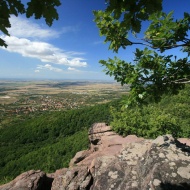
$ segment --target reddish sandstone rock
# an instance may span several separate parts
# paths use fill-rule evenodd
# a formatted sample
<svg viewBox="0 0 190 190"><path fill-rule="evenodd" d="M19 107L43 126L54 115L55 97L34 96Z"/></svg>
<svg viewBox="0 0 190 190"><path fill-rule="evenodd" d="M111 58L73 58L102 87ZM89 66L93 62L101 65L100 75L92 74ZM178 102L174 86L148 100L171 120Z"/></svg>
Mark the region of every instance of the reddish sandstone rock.
<svg viewBox="0 0 190 190"><path fill-rule="evenodd" d="M78 166L81 165L85 165L89 166L90 170L92 168L92 164L91 163L95 158L106 155L107 156L111 156L116 155L121 151L124 144L132 142L139 142L143 140L143 138L139 138L135 135L130 135L124 138L125 137L120 136L114 132L111 131L111 127L106 125L105 123L96 123L90 128L89 133L90 148L87 152L85 151L77 153L73 159L72 160L70 166L71 166L74 161ZM80 162L75 161L80 159Z"/></svg>
<svg viewBox="0 0 190 190"><path fill-rule="evenodd" d="M53 179L47 177L45 173L39 170L37 171L31 170L29 171L24 173L15 178L14 180L7 184L0 186L0 190L50 190Z"/></svg>
<svg viewBox="0 0 190 190"><path fill-rule="evenodd" d="M93 152L90 150L83 150L85 151L81 151L77 152L75 156L73 157L75 158L72 158L69 164L70 168L71 167L75 165L86 158L86 157L91 156L89 155Z"/></svg>
<svg viewBox="0 0 190 190"><path fill-rule="evenodd" d="M156 140L147 140L134 135L130 135L124 138L111 131L111 128L103 123L95 123L89 131L89 139L91 143L90 148L86 153L86 151L80 152L75 156L74 160L80 160L79 162L75 162L78 169L86 166L92 178L90 183L87 185L91 185L90 190L97 190L101 189L108 190L112 189L123 190L138 190L155 189L153 190L170 189L181 189L185 190L190 189L190 166L189 168L190 160L190 148L184 144L182 144L170 135L159 136ZM187 139L180 139L181 142L187 142Z"/></svg>
<svg viewBox="0 0 190 190"><path fill-rule="evenodd" d="M71 169L64 168L64 169L57 170L55 173L55 178L52 185L52 190L84 190L89 188L92 184L92 180L93 180L91 175L89 172L87 167L75 167Z"/></svg>
<svg viewBox="0 0 190 190"><path fill-rule="evenodd" d="M179 138L178 141L180 141L180 142L189 146L190 146L190 139L184 138Z"/></svg>

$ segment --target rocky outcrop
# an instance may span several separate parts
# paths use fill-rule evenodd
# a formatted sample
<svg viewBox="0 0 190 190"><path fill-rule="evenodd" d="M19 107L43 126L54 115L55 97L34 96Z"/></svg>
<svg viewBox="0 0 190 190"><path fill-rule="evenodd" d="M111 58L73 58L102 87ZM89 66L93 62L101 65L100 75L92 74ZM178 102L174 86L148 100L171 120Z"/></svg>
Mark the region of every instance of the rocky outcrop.
<svg viewBox="0 0 190 190"><path fill-rule="evenodd" d="M171 190L190 190L190 154L189 139L175 139L170 135L160 136L154 140L139 138L134 135L130 135L124 138L111 131L110 127L103 123L95 123L89 131L89 137L90 145L89 150L81 151L77 153L70 163L70 167L58 170L52 175L46 175L40 171L30 171L32 175L25 173L18 177L10 183L0 187L0 190L17 190L20 186L20 190L31 189L44 190L42 189L63 190ZM52 184L52 178L54 178Z"/></svg>
<svg viewBox="0 0 190 190"><path fill-rule="evenodd" d="M43 171L37 170L39 171L30 170L20 175L14 179L14 180L7 184L0 186L0 190L51 190L51 187L53 179L51 175L47 176Z"/></svg>
<svg viewBox="0 0 190 190"><path fill-rule="evenodd" d="M82 166L80 167L76 167L68 169L66 168L58 170L55 173L55 178L52 185L52 190L85 190L90 189L93 183L93 177L86 166Z"/></svg>

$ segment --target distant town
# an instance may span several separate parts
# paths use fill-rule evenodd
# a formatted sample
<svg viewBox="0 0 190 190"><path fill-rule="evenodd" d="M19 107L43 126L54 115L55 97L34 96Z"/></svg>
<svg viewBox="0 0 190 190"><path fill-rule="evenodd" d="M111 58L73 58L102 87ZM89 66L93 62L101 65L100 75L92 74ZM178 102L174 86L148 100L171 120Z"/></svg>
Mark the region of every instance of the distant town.
<svg viewBox="0 0 190 190"><path fill-rule="evenodd" d="M129 87L123 87L116 83L85 82L50 82L49 83L40 81L18 81L14 82L6 81L0 81L0 122L3 122L5 118L10 118L15 115L21 115L30 114L35 112L54 111L59 111L71 109L79 109L85 106L92 106L98 104L105 103L112 100L120 98L122 95L128 93Z"/></svg>

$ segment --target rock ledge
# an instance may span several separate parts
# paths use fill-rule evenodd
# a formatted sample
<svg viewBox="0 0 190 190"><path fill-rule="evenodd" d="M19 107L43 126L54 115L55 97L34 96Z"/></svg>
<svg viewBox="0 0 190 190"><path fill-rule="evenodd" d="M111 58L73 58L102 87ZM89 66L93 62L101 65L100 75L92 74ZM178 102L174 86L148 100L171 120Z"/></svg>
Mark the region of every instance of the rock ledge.
<svg viewBox="0 0 190 190"><path fill-rule="evenodd" d="M0 190L59 190L148 190L190 190L190 139L175 139L170 135L160 136L154 140L139 138L134 135L130 135L124 138L111 131L111 128L104 123L96 123L89 129L89 136L90 146L89 150L79 151L70 162L69 168L65 168L58 170L53 174L49 175L41 171L30 171L22 174L9 183L2 186L0 186Z"/></svg>

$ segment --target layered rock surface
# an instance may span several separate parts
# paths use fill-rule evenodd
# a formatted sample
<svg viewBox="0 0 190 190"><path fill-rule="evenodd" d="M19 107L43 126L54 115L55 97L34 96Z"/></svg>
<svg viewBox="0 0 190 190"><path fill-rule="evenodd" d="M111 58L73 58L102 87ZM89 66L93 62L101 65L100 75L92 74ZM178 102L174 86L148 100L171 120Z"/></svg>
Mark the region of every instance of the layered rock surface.
<svg viewBox="0 0 190 190"><path fill-rule="evenodd" d="M0 187L0 190L42 190L46 189L59 190L170 190L190 190L190 146L188 146L190 143L190 139L175 139L170 135L160 136L154 140L150 140L139 138L134 135L130 135L124 138L111 131L110 127L103 123L96 123L89 129L89 137L90 145L89 150L79 151L71 161L69 168L65 168L58 170L53 175L48 175L41 171L30 171L20 175L11 182Z"/></svg>
<svg viewBox="0 0 190 190"><path fill-rule="evenodd" d="M14 180L7 184L0 186L0 190L51 190L51 187L53 179L51 175L47 175L42 171L38 170L38 171L31 170L24 173L23 173L14 179Z"/></svg>

